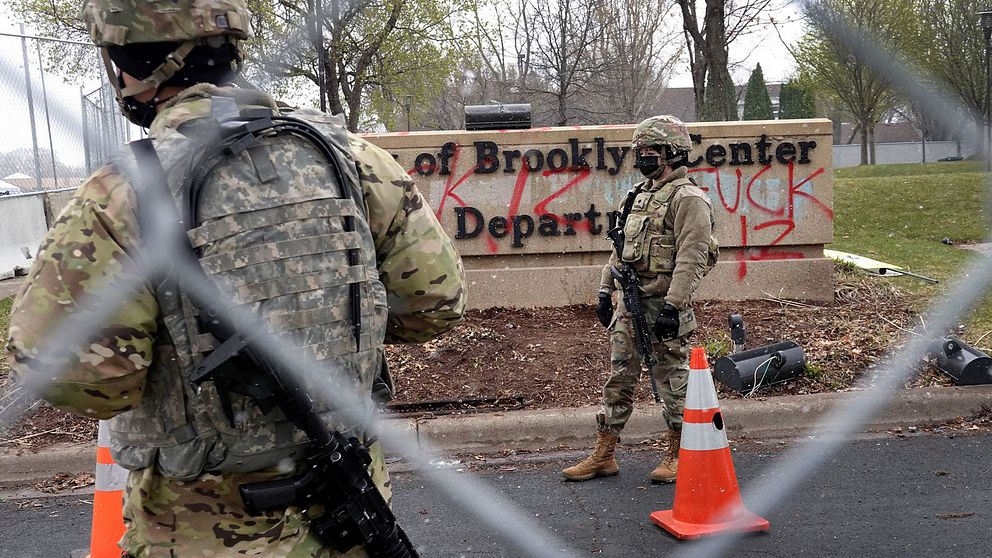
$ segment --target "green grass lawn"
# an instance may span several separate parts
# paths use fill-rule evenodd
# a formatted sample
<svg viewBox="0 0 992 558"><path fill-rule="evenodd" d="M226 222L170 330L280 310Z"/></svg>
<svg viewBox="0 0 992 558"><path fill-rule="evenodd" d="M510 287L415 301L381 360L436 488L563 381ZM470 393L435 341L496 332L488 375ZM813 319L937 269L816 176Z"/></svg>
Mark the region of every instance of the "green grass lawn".
<svg viewBox="0 0 992 558"><path fill-rule="evenodd" d="M941 174L972 173L980 172L985 163L974 161L959 161L952 162L929 163L925 164L915 163L880 165L869 165L845 168L834 170L835 177L842 178L861 178L928 175Z"/></svg>
<svg viewBox="0 0 992 558"><path fill-rule="evenodd" d="M6 344L9 322L9 317L13 300L12 296L0 299L0 387L3 383L2 378L6 373L7 367L4 355L4 351Z"/></svg>
<svg viewBox="0 0 992 558"><path fill-rule="evenodd" d="M973 162L948 163L886 165L840 169L835 172L834 206L835 214L835 242L832 248L878 259L939 280L941 284L933 285L905 277L891 279L893 283L918 296L917 309L922 311L933 298L943 292L977 254L941 243L945 237L956 244L980 242L990 234L981 165ZM992 329L992 299L987 298L966 323L965 339L973 341ZM990 346L991 335L983 345Z"/></svg>

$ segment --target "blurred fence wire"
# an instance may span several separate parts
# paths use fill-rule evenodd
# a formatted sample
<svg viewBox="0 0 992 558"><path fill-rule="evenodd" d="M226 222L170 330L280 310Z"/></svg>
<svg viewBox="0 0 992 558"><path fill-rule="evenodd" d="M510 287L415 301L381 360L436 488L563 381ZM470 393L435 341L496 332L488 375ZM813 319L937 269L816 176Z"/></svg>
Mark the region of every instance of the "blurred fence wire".
<svg viewBox="0 0 992 558"><path fill-rule="evenodd" d="M22 25L20 34L0 33L0 95L4 100L5 133L0 138L0 195L77 187L85 177L108 160L110 155L131 139L132 128L117 110L113 89L102 74L99 78L86 78L74 72L73 83L66 83L65 74L52 69L67 62L58 56L68 46L80 60L70 60L78 68L96 68L99 63L98 52L87 43L26 35Z"/></svg>

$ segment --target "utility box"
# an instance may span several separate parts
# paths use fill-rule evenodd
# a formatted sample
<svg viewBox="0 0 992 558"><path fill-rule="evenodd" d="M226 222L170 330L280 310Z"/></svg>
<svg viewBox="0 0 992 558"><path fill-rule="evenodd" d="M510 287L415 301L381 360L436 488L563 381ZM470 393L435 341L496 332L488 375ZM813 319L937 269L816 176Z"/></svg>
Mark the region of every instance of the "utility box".
<svg viewBox="0 0 992 558"><path fill-rule="evenodd" d="M530 103L520 104L470 105L465 107L465 130L469 131L480 130L504 130L527 129L531 128L532 122L532 113Z"/></svg>

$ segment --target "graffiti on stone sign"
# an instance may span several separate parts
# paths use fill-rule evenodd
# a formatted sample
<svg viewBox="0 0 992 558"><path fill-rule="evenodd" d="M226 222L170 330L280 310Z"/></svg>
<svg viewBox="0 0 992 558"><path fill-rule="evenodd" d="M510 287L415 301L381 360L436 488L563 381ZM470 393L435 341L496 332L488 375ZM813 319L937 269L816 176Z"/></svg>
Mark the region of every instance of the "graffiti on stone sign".
<svg viewBox="0 0 992 558"><path fill-rule="evenodd" d="M619 206L626 192L640 179L640 156L627 145L597 137L582 139L572 136L556 144L532 146L500 145L501 133L494 137L459 143L449 141L433 149L421 147L403 158L412 179L429 182L429 203L456 242L481 242L486 254L525 253L534 242L545 242L541 251L550 253L547 242L569 242L564 250L606 250L609 246L582 242L584 236L605 238L605 232L616 224ZM691 134L696 147L684 162L692 177L711 198L723 244L742 247L736 252L738 280L747 277L747 262L805 258L803 251L788 248L803 223L803 215L812 211L831 221L834 216L829 202L819 198L813 189L826 168L813 164L818 143L814 139L772 138L762 135L745 140L709 140L705 146L703 135Z"/></svg>

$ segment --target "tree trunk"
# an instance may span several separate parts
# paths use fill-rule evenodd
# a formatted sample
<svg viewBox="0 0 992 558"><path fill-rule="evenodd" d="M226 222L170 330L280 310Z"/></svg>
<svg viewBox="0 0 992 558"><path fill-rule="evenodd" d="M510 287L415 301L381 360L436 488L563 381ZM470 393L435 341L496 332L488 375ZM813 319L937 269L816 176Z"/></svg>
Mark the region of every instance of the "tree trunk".
<svg viewBox="0 0 992 558"><path fill-rule="evenodd" d="M700 49L696 46L691 46L695 53L694 63L690 67L693 84L694 102L694 112L697 120L703 120L705 96L705 87L707 71L707 66L706 61Z"/></svg>
<svg viewBox="0 0 992 558"><path fill-rule="evenodd" d="M976 122L976 127L978 139L976 144L977 148L975 154L983 158L987 158L986 135L986 129L987 123L981 116Z"/></svg>
<svg viewBox="0 0 992 558"><path fill-rule="evenodd" d="M351 94L346 99L348 105L347 122L348 130L354 133L358 133L358 127L361 111L361 104L362 92L365 86L360 82L356 82L353 87Z"/></svg>
<svg viewBox="0 0 992 558"><path fill-rule="evenodd" d="M737 120L736 97L731 77L727 68L728 52L727 54L725 19L725 0L707 0L704 22L707 47L704 52L706 58L708 77L707 90L704 96L704 113L709 120ZM734 100L732 109L729 101L732 97Z"/></svg>
<svg viewBox="0 0 992 558"><path fill-rule="evenodd" d="M860 129L861 141L860 150L861 156L860 165L865 165L869 164L868 153L868 122L862 121L859 125Z"/></svg>
<svg viewBox="0 0 992 558"><path fill-rule="evenodd" d="M332 53L328 52L325 58L325 88L328 106L328 110L330 114L343 114L344 108L341 99L339 85L339 79L337 70L337 66L332 57Z"/></svg>
<svg viewBox="0 0 992 558"><path fill-rule="evenodd" d="M559 93L557 96L557 119L556 126L567 126L567 102L563 94Z"/></svg>
<svg viewBox="0 0 992 558"><path fill-rule="evenodd" d="M846 142L844 143L848 144L852 144L854 139L859 133L861 129L857 124L855 124Z"/></svg>
<svg viewBox="0 0 992 558"><path fill-rule="evenodd" d="M877 164L876 156L876 152L875 131L873 125L869 130L869 148L870 164L873 165Z"/></svg>

